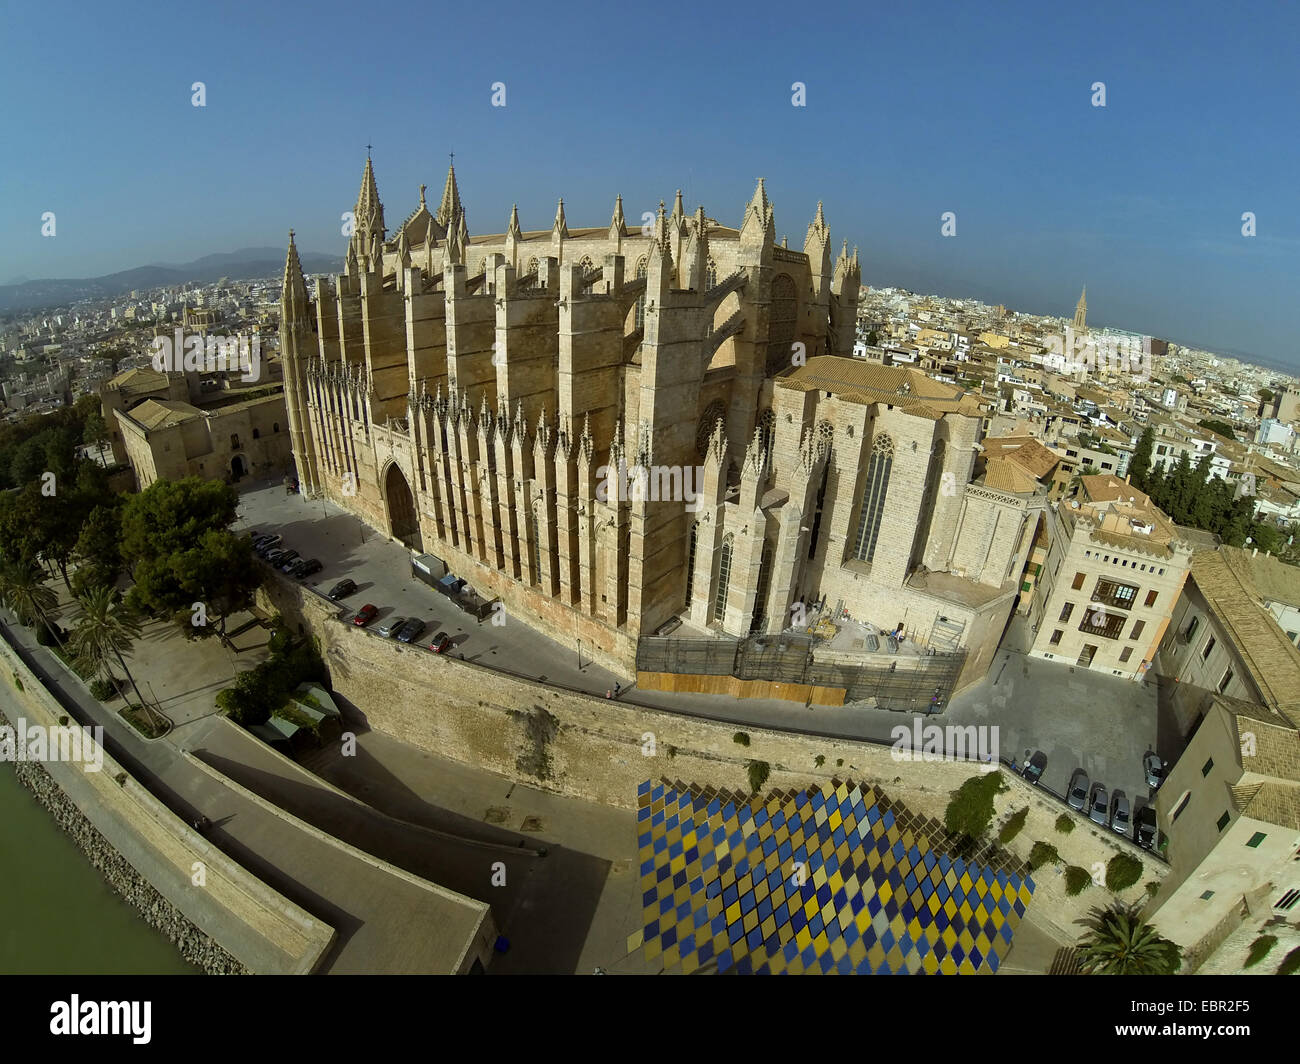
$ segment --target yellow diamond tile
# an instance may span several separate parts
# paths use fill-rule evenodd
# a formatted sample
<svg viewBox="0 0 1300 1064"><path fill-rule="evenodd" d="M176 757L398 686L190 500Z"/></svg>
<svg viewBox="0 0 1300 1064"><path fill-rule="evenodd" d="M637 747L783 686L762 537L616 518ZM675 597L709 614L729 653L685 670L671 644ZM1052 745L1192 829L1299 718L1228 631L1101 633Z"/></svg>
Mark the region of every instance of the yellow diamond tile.
<svg viewBox="0 0 1300 1064"><path fill-rule="evenodd" d="M661 963L668 969L680 961L680 948L679 944L675 943L663 952Z"/></svg>
<svg viewBox="0 0 1300 1064"><path fill-rule="evenodd" d="M878 896L882 905L888 902L891 898L893 894L893 890L890 883L887 881L880 885L878 889Z"/></svg>
<svg viewBox="0 0 1300 1064"><path fill-rule="evenodd" d="M968 871L964 871L959 880L959 882L963 893L968 893L971 891L973 884L971 877Z"/></svg>
<svg viewBox="0 0 1300 1064"><path fill-rule="evenodd" d="M656 936L645 943L644 948L644 959L647 961L652 961L656 959L662 951L662 943L658 936Z"/></svg>
<svg viewBox="0 0 1300 1064"><path fill-rule="evenodd" d="M829 950L832 958L838 962L841 959L848 953L848 946L841 937L830 943Z"/></svg>
<svg viewBox="0 0 1300 1064"><path fill-rule="evenodd" d="M931 975L938 973L940 965L938 959L933 952L927 954L923 960L922 964L924 972Z"/></svg>
<svg viewBox="0 0 1300 1064"><path fill-rule="evenodd" d="M740 919L741 913L741 907L738 900L726 908L726 921L728 925L733 924Z"/></svg>
<svg viewBox="0 0 1300 1064"><path fill-rule="evenodd" d="M964 922L968 922L971 920L974 910L969 901L964 899L959 909L959 914Z"/></svg>
<svg viewBox="0 0 1300 1064"><path fill-rule="evenodd" d="M867 948L861 939L857 939L852 945L848 947L848 955L855 969L866 958L867 952Z"/></svg>
<svg viewBox="0 0 1300 1064"><path fill-rule="evenodd" d="M956 931L950 926L943 930L941 937L946 947L950 950L956 944L958 935Z"/></svg>
<svg viewBox="0 0 1300 1064"><path fill-rule="evenodd" d="M811 932L805 925L795 934L795 942L800 952L805 949L811 944L812 940Z"/></svg>
<svg viewBox="0 0 1300 1064"><path fill-rule="evenodd" d="M943 958L939 965L939 972L942 974L951 975L957 973L957 966L952 956L948 955Z"/></svg>

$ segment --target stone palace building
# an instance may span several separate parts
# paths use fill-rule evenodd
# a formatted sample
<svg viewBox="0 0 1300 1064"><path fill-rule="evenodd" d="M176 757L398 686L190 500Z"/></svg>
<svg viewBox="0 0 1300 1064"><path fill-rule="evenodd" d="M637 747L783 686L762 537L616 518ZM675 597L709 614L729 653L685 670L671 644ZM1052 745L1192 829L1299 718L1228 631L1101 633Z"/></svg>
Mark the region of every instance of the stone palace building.
<svg viewBox="0 0 1300 1064"><path fill-rule="evenodd" d="M801 601L891 628L900 623L921 644L971 649L968 674L983 673L1010 612L1046 502L1044 486L980 457L983 413L976 397L910 369L868 365L852 358L860 277L857 251L835 254L820 203L800 251L776 242L774 211L761 180L735 228L683 207L681 193L643 229L627 226L620 196L607 227L569 228L562 200L549 230L523 231L515 209L503 234L471 236L453 168L435 211L424 199L390 236L370 159L366 161L343 273L306 285L291 231L282 296L281 345L289 426L302 490L329 498L417 551L434 553L482 593L499 595L509 611L562 639L579 639L630 665L638 638L681 618L680 636L781 631Z"/></svg>

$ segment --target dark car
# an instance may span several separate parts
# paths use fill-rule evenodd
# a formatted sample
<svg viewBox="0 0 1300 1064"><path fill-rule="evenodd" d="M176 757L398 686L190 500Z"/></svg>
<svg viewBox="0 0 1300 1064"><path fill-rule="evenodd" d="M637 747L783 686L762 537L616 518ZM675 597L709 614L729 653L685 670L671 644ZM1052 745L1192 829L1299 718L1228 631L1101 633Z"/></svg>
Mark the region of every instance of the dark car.
<svg viewBox="0 0 1300 1064"><path fill-rule="evenodd" d="M378 614L378 608L372 604L364 604L353 619L353 624L360 627L368 625Z"/></svg>
<svg viewBox="0 0 1300 1064"><path fill-rule="evenodd" d="M1038 784L1047 765L1047 756L1041 751L1037 751L1024 766L1023 777L1026 781L1032 784Z"/></svg>
<svg viewBox="0 0 1300 1064"><path fill-rule="evenodd" d="M425 630L426 624L421 619L413 617L407 620L398 631L395 638L400 642L409 644L414 643Z"/></svg>
<svg viewBox="0 0 1300 1064"><path fill-rule="evenodd" d="M290 550L279 558L276 563L278 568L283 572L289 572L297 563L300 558L299 552L295 550Z"/></svg>
<svg viewBox="0 0 1300 1064"><path fill-rule="evenodd" d="M1136 842L1145 849L1152 849L1157 836L1157 818L1154 806L1146 805L1139 810L1135 817L1136 829Z"/></svg>
<svg viewBox="0 0 1300 1064"><path fill-rule="evenodd" d="M282 536L276 534L272 534L263 537L254 544L255 553L263 557L272 550L277 548L282 541Z"/></svg>
<svg viewBox="0 0 1300 1064"><path fill-rule="evenodd" d="M323 567L319 559L313 559L301 560L301 558L292 571L292 575L299 578L305 578L321 571Z"/></svg>
<svg viewBox="0 0 1300 1064"><path fill-rule="evenodd" d="M1083 811L1088 797L1090 782L1087 773L1082 769L1078 769L1072 777L1067 796L1067 801L1070 808Z"/></svg>
<svg viewBox="0 0 1300 1064"><path fill-rule="evenodd" d="M345 597L353 593L357 590L357 585L351 578L345 578L337 583L329 592L328 597L333 600L337 600Z"/></svg>
<svg viewBox="0 0 1300 1064"><path fill-rule="evenodd" d="M446 633L440 633L433 639L429 645L429 649L435 653L441 654L451 647L451 639Z"/></svg>

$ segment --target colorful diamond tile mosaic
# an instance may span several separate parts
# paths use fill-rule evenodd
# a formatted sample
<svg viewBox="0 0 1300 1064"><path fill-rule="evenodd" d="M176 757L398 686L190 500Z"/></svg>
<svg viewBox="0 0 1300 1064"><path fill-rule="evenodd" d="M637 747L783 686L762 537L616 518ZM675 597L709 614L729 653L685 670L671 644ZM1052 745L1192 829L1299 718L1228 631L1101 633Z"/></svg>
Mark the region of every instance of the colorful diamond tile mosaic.
<svg viewBox="0 0 1300 1064"><path fill-rule="evenodd" d="M642 947L645 959L671 970L749 973L968 974L996 972L1033 892L1033 881L936 853L925 834L901 826L870 787L848 785L737 802L726 797L701 796L648 780L638 788L638 838L644 926L628 939L629 952Z"/></svg>

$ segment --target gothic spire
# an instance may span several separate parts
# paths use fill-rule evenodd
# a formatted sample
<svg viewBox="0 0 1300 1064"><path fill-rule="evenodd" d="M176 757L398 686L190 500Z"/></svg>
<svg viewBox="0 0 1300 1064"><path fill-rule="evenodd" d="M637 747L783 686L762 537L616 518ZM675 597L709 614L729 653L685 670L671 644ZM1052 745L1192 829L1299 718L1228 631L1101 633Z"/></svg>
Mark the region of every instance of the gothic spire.
<svg viewBox="0 0 1300 1064"><path fill-rule="evenodd" d="M507 235L512 236L517 240L522 239L522 232L520 226L517 209L517 203L512 208Z"/></svg>
<svg viewBox="0 0 1300 1064"><path fill-rule="evenodd" d="M441 202L435 217L440 226L447 230L454 224L456 215L461 209L461 201L459 193L453 163L448 170Z"/></svg>
<svg viewBox="0 0 1300 1064"><path fill-rule="evenodd" d="M611 232L621 236L627 236L626 224L621 195L617 195L616 203L611 222Z"/></svg>
<svg viewBox="0 0 1300 1064"><path fill-rule="evenodd" d="M289 242L287 251L282 294L282 303L285 308L305 309L307 301L306 285L299 256L294 240L294 229L289 231Z"/></svg>
<svg viewBox="0 0 1300 1064"><path fill-rule="evenodd" d="M674 227L679 231L685 226L685 215L682 194L682 190L676 190L675 200L671 215L671 220Z"/></svg>
<svg viewBox="0 0 1300 1064"><path fill-rule="evenodd" d="M553 235L557 235L565 239L569 238L562 198L560 198L558 204L557 211L553 225Z"/></svg>

